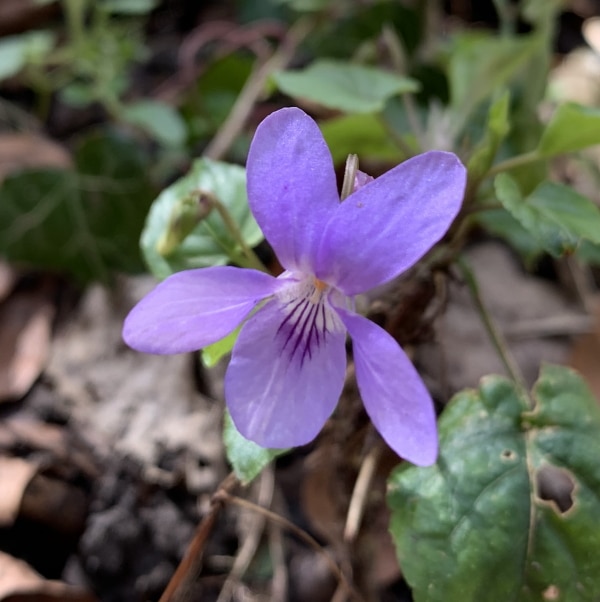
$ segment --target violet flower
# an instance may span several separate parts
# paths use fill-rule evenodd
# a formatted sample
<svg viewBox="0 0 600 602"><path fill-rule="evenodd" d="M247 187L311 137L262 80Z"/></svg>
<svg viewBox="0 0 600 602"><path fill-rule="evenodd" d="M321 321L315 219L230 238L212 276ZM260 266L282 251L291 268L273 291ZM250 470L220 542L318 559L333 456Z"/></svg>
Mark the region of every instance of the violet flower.
<svg viewBox="0 0 600 602"><path fill-rule="evenodd" d="M225 379L225 399L232 418L241 434L265 448L284 448L310 443L333 412L343 389L346 364L346 333L352 338L356 377L361 397L371 420L388 445L401 456L420 466L434 463L438 452L434 407L428 391L409 359L388 332L354 312L353 297L393 279L415 263L445 234L461 206L465 185L465 169L454 154L434 151L411 158L376 179L357 178L357 189L341 203L331 155L316 123L298 108L285 108L270 115L258 126L247 160L247 187L250 209L286 271L277 278L258 271L233 267L214 267L184 271L168 277L135 306L125 321L123 336L128 345L146 353L171 354L197 350L220 340L245 320L235 344Z"/></svg>

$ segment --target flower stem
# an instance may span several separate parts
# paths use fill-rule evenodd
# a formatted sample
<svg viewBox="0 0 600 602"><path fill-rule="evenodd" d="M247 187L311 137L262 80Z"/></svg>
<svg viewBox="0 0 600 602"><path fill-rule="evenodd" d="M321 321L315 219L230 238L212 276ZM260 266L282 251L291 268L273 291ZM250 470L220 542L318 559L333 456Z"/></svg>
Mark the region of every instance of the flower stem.
<svg viewBox="0 0 600 602"><path fill-rule="evenodd" d="M483 300L474 274L464 257L459 257L457 261L458 266L466 283L476 308L489 337L494 347L508 374L513 381L521 398L527 400L527 404L530 405L529 397L525 380L519 367L509 349L503 335L497 327Z"/></svg>
<svg viewBox="0 0 600 602"><path fill-rule="evenodd" d="M216 197L212 199L213 206L219 214L225 225L234 239L238 244L242 252L242 256L231 257L242 267L253 268L268 273L268 270L249 246L244 239L242 234L237 224L225 206Z"/></svg>
<svg viewBox="0 0 600 602"><path fill-rule="evenodd" d="M487 177L492 177L503 172L514 168L523 166L542 159L538 152L534 150L520 155L515 156L500 162L492 166L487 173Z"/></svg>

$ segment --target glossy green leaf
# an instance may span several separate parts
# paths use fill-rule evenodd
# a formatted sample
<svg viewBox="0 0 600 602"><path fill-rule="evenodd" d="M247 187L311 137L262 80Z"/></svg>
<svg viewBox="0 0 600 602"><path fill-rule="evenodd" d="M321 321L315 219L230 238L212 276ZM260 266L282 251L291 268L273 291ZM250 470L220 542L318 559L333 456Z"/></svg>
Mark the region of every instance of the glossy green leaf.
<svg viewBox="0 0 600 602"><path fill-rule="evenodd" d="M175 251L167 256L163 256L159 253L160 243L169 225L174 208L183 198L198 190L213 194L227 209L240 230L246 244L253 247L262 240L262 234L251 213L248 205L245 182L245 169L236 165L204 159L195 160L187 174L162 191L151 207L141 239L142 250L147 263L153 273L160 278L164 278L175 272L187 269L226 264L232 255L239 254L239 246L215 209L201 222L200 222Z"/></svg>
<svg viewBox="0 0 600 602"><path fill-rule="evenodd" d="M320 124L321 130L329 148L335 163L343 163L349 154L358 154L360 159L368 159L395 162L400 162L405 156L394 143L380 120L372 114L355 114L335 118Z"/></svg>
<svg viewBox="0 0 600 602"><path fill-rule="evenodd" d="M329 108L340 110L349 113L373 113L382 111L388 99L398 94L417 91L419 86L416 81L406 77L402 77L377 68L353 64L347 62L322 59L315 62L302 71L282 71L274 74L273 78L279 90L294 98L308 100Z"/></svg>
<svg viewBox="0 0 600 602"><path fill-rule="evenodd" d="M0 80L10 77L19 73L27 64L31 60L36 60L48 53L54 44L55 37L52 32L39 30L23 33L18 35L10 36L0 39Z"/></svg>
<svg viewBox="0 0 600 602"><path fill-rule="evenodd" d="M600 109L587 107L572 103L567 103L558 107L543 133L537 151L541 156L548 157L580 150L589 146L600 144Z"/></svg>
<svg viewBox="0 0 600 602"><path fill-rule="evenodd" d="M242 436L236 428L231 418L230 414L226 410L224 418L224 430L223 437L227 458L235 473L242 483L246 484L252 481L274 458L287 452L287 449L269 449L263 448Z"/></svg>
<svg viewBox="0 0 600 602"><path fill-rule="evenodd" d="M391 530L404 576L412 587L415 602L538 602L551 599L572 602L590 602L600 599L600 482L600 409L580 376L566 367L544 366L531 394L535 407L528 411L513 384L501 376L484 377L478 390L467 390L455 395L439 421L441 452L436 466L425 468L403 465L390 477L388 502L392 511Z"/></svg>
<svg viewBox="0 0 600 602"><path fill-rule="evenodd" d="M69 272L82 281L97 279L107 281L113 271L134 271L142 269L138 241L152 195L146 174L147 165L137 146L126 139L109 135L94 135L84 141L75 152L76 170L34 170L21 172L7 178L0 189L0 252L12 261L25 263L44 268Z"/></svg>
<svg viewBox="0 0 600 602"><path fill-rule="evenodd" d="M122 112L121 117L128 122L141 128L159 142L168 146L181 146L185 143L187 132L185 123L177 111L171 106L165 103L149 99L144 99L128 105Z"/></svg>
<svg viewBox="0 0 600 602"><path fill-rule="evenodd" d="M552 182L544 182L527 197L523 197L515 180L506 174L499 174L494 181L497 197L504 206L534 238L544 248L555 257L574 252L580 242L584 239L596 243L600 243L600 209L588 199L567 186Z"/></svg>

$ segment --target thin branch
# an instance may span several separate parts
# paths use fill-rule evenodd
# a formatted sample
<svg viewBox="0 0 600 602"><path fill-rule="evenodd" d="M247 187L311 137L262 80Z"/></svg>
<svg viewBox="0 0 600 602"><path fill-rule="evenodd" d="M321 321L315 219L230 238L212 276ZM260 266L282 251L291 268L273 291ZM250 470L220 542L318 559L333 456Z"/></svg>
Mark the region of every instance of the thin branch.
<svg viewBox="0 0 600 602"><path fill-rule="evenodd" d="M265 527L266 519L263 515L257 515L254 521L248 530L243 543L237 553L234 563L217 599L217 602L228 602L232 597L235 586L243 577L256 553ZM261 474L259 482L258 503L262 506L270 506L274 490L274 475L272 466L268 466Z"/></svg>
<svg viewBox="0 0 600 602"><path fill-rule="evenodd" d="M328 566L333 574L338 580L341 586L344 587L348 595L357 602L365 602L361 596L348 581L346 577L328 552L308 533L285 518L267 509L257 505L242 498L224 492L223 496L226 502L246 508L262 514L270 521L281 526L295 535L312 548L326 560Z"/></svg>
<svg viewBox="0 0 600 602"><path fill-rule="evenodd" d="M464 258L460 257L457 261L458 266L466 283L474 303L489 337L501 360L507 372L525 399L529 400L526 383L522 373L518 365L514 359L502 334L496 326L494 321L485 304L480 292L474 273Z"/></svg>
<svg viewBox="0 0 600 602"><path fill-rule="evenodd" d="M375 474L382 449L378 441L370 450L363 460L357 477L348 509L344 533L344 541L351 542L356 538L360 527L366 506L368 494Z"/></svg>
<svg viewBox="0 0 600 602"><path fill-rule="evenodd" d="M216 492L212 497L210 510L203 518L181 562L158 602L185 602L190 600L191 590L201 570L204 550L224 503L225 496L240 483L232 472L221 483Z"/></svg>
<svg viewBox="0 0 600 602"><path fill-rule="evenodd" d="M298 45L310 30L310 23L305 20L300 20L291 29L281 45L270 58L251 73L228 116L215 136L205 149L204 156L217 160L222 158L231 146L240 132L244 127L255 103L263 91L268 78L273 72L284 67L293 57Z"/></svg>

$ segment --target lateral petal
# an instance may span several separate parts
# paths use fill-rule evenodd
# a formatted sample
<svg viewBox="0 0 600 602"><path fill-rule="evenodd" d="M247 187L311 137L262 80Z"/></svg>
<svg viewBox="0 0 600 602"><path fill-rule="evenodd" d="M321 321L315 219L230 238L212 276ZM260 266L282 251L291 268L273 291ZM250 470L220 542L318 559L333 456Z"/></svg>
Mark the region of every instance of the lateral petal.
<svg viewBox="0 0 600 602"><path fill-rule="evenodd" d="M409 359L394 339L376 324L361 316L339 309L339 314L352 339L357 383L366 410L374 425L388 445L400 456L419 466L428 466L436 461L438 448L436 420L432 399L422 380Z"/></svg>
<svg viewBox="0 0 600 602"><path fill-rule="evenodd" d="M242 328L232 353L232 358L225 377L225 398L234 423L242 435L266 448L286 448L305 444L314 439L336 406L344 383L346 362L345 329L333 310L320 304L291 306L275 298L262 307Z"/></svg>
<svg viewBox="0 0 600 602"><path fill-rule="evenodd" d="M247 163L247 188L250 207L255 218L283 266L292 271L311 272L325 224L339 205L339 196L331 154L315 121L298 108L285 108L273 113L263 120L257 129L249 151Z"/></svg>
<svg viewBox="0 0 600 602"><path fill-rule="evenodd" d="M234 330L258 302L274 293L286 283L259 271L225 266L207 268L182 271L169 277L162 282L133 308L124 322L123 339L131 347L142 352L160 354L170 354L188 352L200 349L219 340Z"/></svg>
<svg viewBox="0 0 600 602"><path fill-rule="evenodd" d="M466 183L466 170L454 153L432 151L409 159L372 181L359 188L342 203L325 228L315 270L318 278L336 286L349 296L364 292L397 276L418 261L447 231L461 207Z"/></svg>

